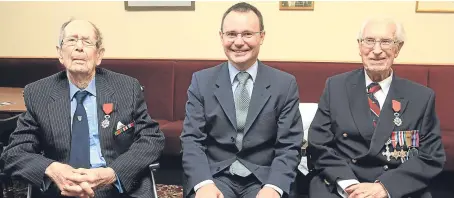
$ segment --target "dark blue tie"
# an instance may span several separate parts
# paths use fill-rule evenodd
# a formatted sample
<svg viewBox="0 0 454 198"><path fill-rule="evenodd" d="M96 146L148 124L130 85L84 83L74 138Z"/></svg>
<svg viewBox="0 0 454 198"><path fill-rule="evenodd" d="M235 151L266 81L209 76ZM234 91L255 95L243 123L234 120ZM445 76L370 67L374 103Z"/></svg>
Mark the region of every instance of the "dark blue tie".
<svg viewBox="0 0 454 198"><path fill-rule="evenodd" d="M90 168L90 164L89 141L89 129L86 111L83 105L83 102L89 93L86 91L78 91L74 96L77 102L76 110L73 117L72 128L72 132L70 156L69 164L75 168Z"/></svg>

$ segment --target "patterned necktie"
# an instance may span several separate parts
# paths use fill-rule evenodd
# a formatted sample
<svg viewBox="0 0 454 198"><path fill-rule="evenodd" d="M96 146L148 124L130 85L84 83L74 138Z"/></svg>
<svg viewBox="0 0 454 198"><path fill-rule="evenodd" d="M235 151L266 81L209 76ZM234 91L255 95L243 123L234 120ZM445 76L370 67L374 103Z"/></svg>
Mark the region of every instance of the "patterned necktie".
<svg viewBox="0 0 454 198"><path fill-rule="evenodd" d="M378 83L374 82L367 86L367 89L368 101L373 119L373 124L374 128L376 127L380 114L380 105L374 94L375 93L381 89L380 85Z"/></svg>
<svg viewBox="0 0 454 198"><path fill-rule="evenodd" d="M83 105L83 102L89 93L86 91L78 91L74 96L77 102L76 110L73 117L71 139L71 144L70 157L69 164L74 168L90 168L90 164L89 141L89 130L88 123L87 114Z"/></svg>
<svg viewBox="0 0 454 198"><path fill-rule="evenodd" d="M237 79L239 83L235 90L234 97L237 125L237 134L235 144L239 150L243 149L242 148L243 139L244 133L244 129L248 112L250 97L247 88L247 81L250 76L247 72L241 72L236 75L236 79ZM230 166L230 173L245 177L252 173L242 164L237 160Z"/></svg>

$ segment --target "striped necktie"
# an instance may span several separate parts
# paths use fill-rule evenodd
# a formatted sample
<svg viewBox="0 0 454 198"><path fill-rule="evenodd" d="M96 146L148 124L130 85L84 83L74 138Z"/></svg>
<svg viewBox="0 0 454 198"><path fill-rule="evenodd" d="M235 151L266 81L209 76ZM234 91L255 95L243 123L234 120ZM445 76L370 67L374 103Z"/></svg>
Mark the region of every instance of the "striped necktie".
<svg viewBox="0 0 454 198"><path fill-rule="evenodd" d="M373 124L374 128L376 127L380 114L380 105L374 94L375 93L381 89L380 85L378 83L374 82L370 84L367 86L367 90L368 100L369 105L373 119Z"/></svg>

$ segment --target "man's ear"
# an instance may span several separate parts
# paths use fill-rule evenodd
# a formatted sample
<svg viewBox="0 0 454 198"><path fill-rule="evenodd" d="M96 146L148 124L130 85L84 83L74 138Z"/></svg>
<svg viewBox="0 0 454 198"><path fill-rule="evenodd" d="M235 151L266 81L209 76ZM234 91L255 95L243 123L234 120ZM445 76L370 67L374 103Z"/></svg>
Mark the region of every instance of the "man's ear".
<svg viewBox="0 0 454 198"><path fill-rule="evenodd" d="M97 60L96 59L96 64L98 67L101 63L104 55L105 49L106 48L100 48L97 53L98 53Z"/></svg>
<svg viewBox="0 0 454 198"><path fill-rule="evenodd" d="M260 45L262 45L264 41L266 32L264 30L260 33L260 37L261 41L260 39Z"/></svg>
<svg viewBox="0 0 454 198"><path fill-rule="evenodd" d="M63 58L62 51L61 47L57 46L56 47L57 55L60 63L63 64Z"/></svg>
<svg viewBox="0 0 454 198"><path fill-rule="evenodd" d="M402 42L399 43L396 50L395 57L395 58L399 55L400 51L404 44L403 40Z"/></svg>

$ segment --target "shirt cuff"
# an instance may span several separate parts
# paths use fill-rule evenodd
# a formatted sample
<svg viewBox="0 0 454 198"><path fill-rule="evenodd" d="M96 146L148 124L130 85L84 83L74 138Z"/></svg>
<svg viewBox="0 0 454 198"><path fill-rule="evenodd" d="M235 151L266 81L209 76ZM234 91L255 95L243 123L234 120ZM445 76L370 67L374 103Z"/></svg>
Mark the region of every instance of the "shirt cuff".
<svg viewBox="0 0 454 198"><path fill-rule="evenodd" d="M337 190L338 194L344 198L346 198L348 197L348 193L345 192L345 189L350 186L355 184L359 184L359 181L355 179L350 179L348 180L338 180L336 181L337 185Z"/></svg>
<svg viewBox="0 0 454 198"><path fill-rule="evenodd" d="M281 197L282 197L283 193L283 190L276 186L271 184L266 184L263 186L273 188L274 190L278 192Z"/></svg>
<svg viewBox="0 0 454 198"><path fill-rule="evenodd" d="M124 192L120 181L116 173L115 172L116 180L116 181L113 185L118 189L119 193L123 193Z"/></svg>
<svg viewBox="0 0 454 198"><path fill-rule="evenodd" d="M206 180L199 183L200 184L195 185L194 190L196 193L197 191L197 190L201 188L203 186L207 184L211 184L215 183L211 180Z"/></svg>

